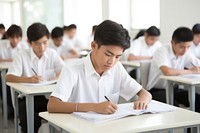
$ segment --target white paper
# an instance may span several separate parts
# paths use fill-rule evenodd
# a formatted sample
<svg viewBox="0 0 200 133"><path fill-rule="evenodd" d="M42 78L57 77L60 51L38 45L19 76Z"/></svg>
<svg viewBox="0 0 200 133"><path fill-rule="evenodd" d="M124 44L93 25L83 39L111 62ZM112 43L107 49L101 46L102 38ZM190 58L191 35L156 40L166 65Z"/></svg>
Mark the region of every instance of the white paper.
<svg viewBox="0 0 200 133"><path fill-rule="evenodd" d="M21 84L29 86L42 86L47 85L54 84L58 81L56 80L52 80L50 81L44 81L37 83L19 83Z"/></svg>

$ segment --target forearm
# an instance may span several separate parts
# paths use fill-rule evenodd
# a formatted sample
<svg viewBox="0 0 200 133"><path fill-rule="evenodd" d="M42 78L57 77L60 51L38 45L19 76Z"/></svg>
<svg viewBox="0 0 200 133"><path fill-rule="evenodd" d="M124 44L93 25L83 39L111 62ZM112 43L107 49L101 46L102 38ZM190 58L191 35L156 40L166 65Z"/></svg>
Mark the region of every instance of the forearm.
<svg viewBox="0 0 200 133"><path fill-rule="evenodd" d="M138 92L138 95L139 97L137 101L147 101L149 103L152 99L152 95L147 91L143 88Z"/></svg>
<svg viewBox="0 0 200 133"><path fill-rule="evenodd" d="M152 56L137 56L130 54L128 57L128 59L129 61L134 60L148 60L152 59Z"/></svg>
<svg viewBox="0 0 200 133"><path fill-rule="evenodd" d="M27 77L21 77L9 74L7 75L6 76L6 82L14 82L18 83L22 82L26 83L30 82L29 78Z"/></svg>
<svg viewBox="0 0 200 133"><path fill-rule="evenodd" d="M48 112L53 113L69 113L76 112L76 111L80 112L95 111L94 109L95 103L72 103L64 102L54 97L50 97L47 107Z"/></svg>
<svg viewBox="0 0 200 133"><path fill-rule="evenodd" d="M12 59L0 59L0 62L12 62L14 60Z"/></svg>
<svg viewBox="0 0 200 133"><path fill-rule="evenodd" d="M192 74L193 72L192 71L188 69L189 70L184 69L180 70L181 69L177 69L171 68L161 67L161 70L164 75L169 76L175 76L183 74Z"/></svg>

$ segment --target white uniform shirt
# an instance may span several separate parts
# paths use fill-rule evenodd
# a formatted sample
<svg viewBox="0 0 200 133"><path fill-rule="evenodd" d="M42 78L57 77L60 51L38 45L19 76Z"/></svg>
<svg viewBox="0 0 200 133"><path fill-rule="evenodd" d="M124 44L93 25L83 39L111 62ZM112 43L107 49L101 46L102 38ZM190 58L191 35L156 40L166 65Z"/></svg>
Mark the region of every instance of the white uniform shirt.
<svg viewBox="0 0 200 133"><path fill-rule="evenodd" d="M84 44L79 40L77 36L76 36L73 38L72 39L68 38L69 37L65 35L63 38L64 43L72 48L77 51L79 51L84 48L85 48Z"/></svg>
<svg viewBox="0 0 200 133"><path fill-rule="evenodd" d="M193 44L192 44L190 48L189 47L189 51L197 57L200 58L200 44L197 45L197 46Z"/></svg>
<svg viewBox="0 0 200 133"><path fill-rule="evenodd" d="M18 52L24 49L23 45L20 43L14 48L11 47L9 40L1 40L0 43L0 59L12 59L16 56Z"/></svg>
<svg viewBox="0 0 200 133"><path fill-rule="evenodd" d="M101 76L96 72L91 62L90 55L89 53L88 56L84 58L77 60L73 65L69 66L66 65L63 69L61 74L59 78L55 89L51 95L56 97L60 99L65 102L80 102L85 103L90 102L97 103L101 102L106 101L105 97L103 96L107 96L112 102L117 103L118 101L119 96L121 96L127 100L128 100L134 96L141 90L142 86L135 81L135 80L130 77L119 61L113 68L112 68Z"/></svg>
<svg viewBox="0 0 200 133"><path fill-rule="evenodd" d="M132 54L136 56L153 56L155 51L157 51L155 50L161 46L161 43L159 41L155 42L155 44L151 46L148 46L146 43L144 36L143 36L139 38L133 41L132 40L131 46L129 50L129 54Z"/></svg>
<svg viewBox="0 0 200 133"><path fill-rule="evenodd" d="M166 45L159 48L158 49L155 53L152 60L149 74L147 88L149 90L152 88L166 88L166 81L162 79L160 79L160 76L163 75L163 74L160 69L161 66L166 66L171 68L183 70L185 68L189 68L193 67L192 63L193 64L196 66L200 66L200 60L189 52L187 51L184 55L177 58L176 57L172 49L171 43L170 45Z"/></svg>
<svg viewBox="0 0 200 133"><path fill-rule="evenodd" d="M51 48L55 50L58 54L58 55L62 56L66 56L70 55L69 51L72 49L70 45L66 44L65 45L63 41L62 44L58 47L56 46L52 40L50 40L49 43L49 48Z"/></svg>
<svg viewBox="0 0 200 133"><path fill-rule="evenodd" d="M8 74L13 74L11 75L30 77L36 74L32 71L32 68L36 71L37 75L42 76L43 79L45 80L49 80L54 77L56 73L60 72L64 65L64 63L57 53L53 50L51 49L47 49L44 54L40 59L36 56L32 49L33 48L27 49L20 52L19 53L14 60L11 66L9 67L7 75Z"/></svg>

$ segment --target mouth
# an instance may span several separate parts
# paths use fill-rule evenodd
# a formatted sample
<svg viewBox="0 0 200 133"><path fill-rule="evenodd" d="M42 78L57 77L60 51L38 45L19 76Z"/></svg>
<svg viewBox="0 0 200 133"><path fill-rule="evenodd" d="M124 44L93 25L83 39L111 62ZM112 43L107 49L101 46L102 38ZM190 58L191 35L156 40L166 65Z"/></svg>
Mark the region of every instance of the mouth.
<svg viewBox="0 0 200 133"><path fill-rule="evenodd" d="M106 65L105 66L106 69L109 69L113 66Z"/></svg>

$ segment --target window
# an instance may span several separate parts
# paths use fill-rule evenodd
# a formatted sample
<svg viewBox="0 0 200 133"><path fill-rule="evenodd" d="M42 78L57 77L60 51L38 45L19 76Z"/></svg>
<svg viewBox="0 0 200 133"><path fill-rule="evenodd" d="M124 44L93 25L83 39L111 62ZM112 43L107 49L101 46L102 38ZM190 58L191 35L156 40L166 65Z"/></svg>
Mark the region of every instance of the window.
<svg viewBox="0 0 200 133"><path fill-rule="evenodd" d="M87 41L89 35L91 34L93 25L98 25L102 20L102 0L64 0L64 24L67 25L72 24L76 24L77 26L77 33L79 38L85 46L88 46Z"/></svg>
<svg viewBox="0 0 200 133"><path fill-rule="evenodd" d="M131 3L131 28L136 29L145 29L153 25L157 26L159 29L160 25L160 0L132 0Z"/></svg>

